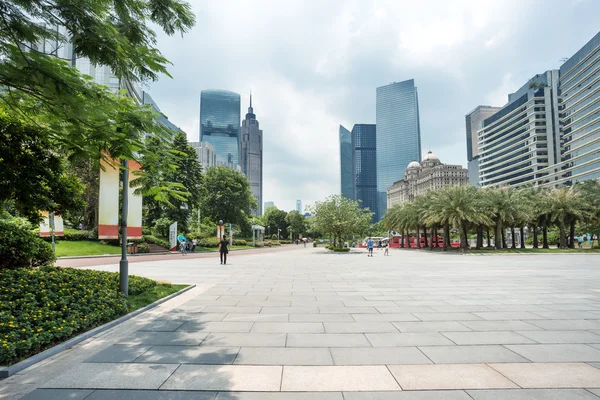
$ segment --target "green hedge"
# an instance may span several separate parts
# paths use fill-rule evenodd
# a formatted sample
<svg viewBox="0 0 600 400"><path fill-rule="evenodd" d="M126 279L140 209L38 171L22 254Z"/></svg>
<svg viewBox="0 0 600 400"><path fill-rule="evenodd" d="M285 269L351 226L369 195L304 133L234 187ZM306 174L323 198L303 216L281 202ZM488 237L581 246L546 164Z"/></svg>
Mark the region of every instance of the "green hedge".
<svg viewBox="0 0 600 400"><path fill-rule="evenodd" d="M53 264L56 258L50 244L45 242L33 233L30 224L23 218L0 218L0 270L4 268L12 268L35 267Z"/></svg>
<svg viewBox="0 0 600 400"><path fill-rule="evenodd" d="M219 239L215 238L205 238L197 241L197 246L201 247L212 248L217 248L219 245Z"/></svg>
<svg viewBox="0 0 600 400"><path fill-rule="evenodd" d="M156 237L151 235L143 235L142 240L147 243L150 243L158 245L163 247L166 249L170 249L170 245L169 241L162 239Z"/></svg>
<svg viewBox="0 0 600 400"><path fill-rule="evenodd" d="M68 241L98 240L97 230L80 230L68 228L64 228L64 236L55 236L55 241L63 240ZM46 236L41 238L47 242L51 242L51 236ZM33 232L35 235L39 236L39 229L34 229Z"/></svg>
<svg viewBox="0 0 600 400"><path fill-rule="evenodd" d="M350 248L336 247L329 246L328 248L333 251L336 252L349 252L350 250Z"/></svg>
<svg viewBox="0 0 600 400"><path fill-rule="evenodd" d="M140 243L138 244L137 245L137 253L149 253L150 251L150 246L146 243Z"/></svg>
<svg viewBox="0 0 600 400"><path fill-rule="evenodd" d="M233 239L233 245L240 246L245 246L249 243L246 240L242 239Z"/></svg>
<svg viewBox="0 0 600 400"><path fill-rule="evenodd" d="M0 365L18 360L74 335L119 317L127 312L127 305L125 297L117 291L119 283L118 273L67 268L43 267L35 269L0 270ZM140 294L156 286L156 282L146 278L129 276L129 294L134 295Z"/></svg>
<svg viewBox="0 0 600 400"><path fill-rule="evenodd" d="M282 244L292 244L292 241L288 240L280 240L279 243Z"/></svg>

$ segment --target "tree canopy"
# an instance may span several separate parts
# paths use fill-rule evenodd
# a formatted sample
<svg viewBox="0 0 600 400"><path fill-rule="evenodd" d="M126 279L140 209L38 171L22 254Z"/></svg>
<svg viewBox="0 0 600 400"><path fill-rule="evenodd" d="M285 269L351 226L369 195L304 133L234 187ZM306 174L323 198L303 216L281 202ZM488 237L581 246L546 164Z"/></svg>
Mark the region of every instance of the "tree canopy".
<svg viewBox="0 0 600 400"><path fill-rule="evenodd" d="M373 214L367 209L362 209L358 202L346 198L340 195L331 195L323 201L317 201L310 209L312 216L312 222L315 228L321 232L326 233L333 234L341 245L344 238L367 231Z"/></svg>

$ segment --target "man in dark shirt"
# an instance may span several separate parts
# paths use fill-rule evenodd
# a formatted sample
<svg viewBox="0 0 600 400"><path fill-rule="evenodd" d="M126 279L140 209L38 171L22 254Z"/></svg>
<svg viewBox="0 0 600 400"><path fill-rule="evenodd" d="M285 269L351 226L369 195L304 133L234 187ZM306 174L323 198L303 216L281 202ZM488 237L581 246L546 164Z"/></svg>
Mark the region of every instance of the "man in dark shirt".
<svg viewBox="0 0 600 400"><path fill-rule="evenodd" d="M229 242L224 238L222 238L219 243L219 249L221 264L226 264L228 251L229 251Z"/></svg>

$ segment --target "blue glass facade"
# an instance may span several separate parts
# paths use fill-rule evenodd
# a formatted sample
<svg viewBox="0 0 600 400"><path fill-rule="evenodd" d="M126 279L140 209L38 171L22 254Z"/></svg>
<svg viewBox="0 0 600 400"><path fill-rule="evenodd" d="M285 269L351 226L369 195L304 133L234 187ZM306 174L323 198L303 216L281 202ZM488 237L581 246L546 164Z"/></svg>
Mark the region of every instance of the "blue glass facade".
<svg viewBox="0 0 600 400"><path fill-rule="evenodd" d="M340 125L339 129L340 151L341 181L341 195L349 199L354 200L354 196L353 157L353 152L352 135L350 131Z"/></svg>
<svg viewBox="0 0 600 400"><path fill-rule="evenodd" d="M200 109L200 141L209 143L213 145L218 162L234 164L240 164L240 95L233 92L221 90L204 90L201 92Z"/></svg>
<svg viewBox="0 0 600 400"><path fill-rule="evenodd" d="M363 208L367 208L374 213L373 217L373 221L378 221L380 218L378 211L377 176L376 151L376 124L355 124L352 130L352 138L354 153L353 164L354 162L354 186L355 200L360 201Z"/></svg>
<svg viewBox="0 0 600 400"><path fill-rule="evenodd" d="M414 85L414 79L404 81L376 88L376 153L378 204L379 217L383 215L387 207L387 189L395 182L403 179L406 167L413 160L421 161L421 145L418 100L417 89Z"/></svg>

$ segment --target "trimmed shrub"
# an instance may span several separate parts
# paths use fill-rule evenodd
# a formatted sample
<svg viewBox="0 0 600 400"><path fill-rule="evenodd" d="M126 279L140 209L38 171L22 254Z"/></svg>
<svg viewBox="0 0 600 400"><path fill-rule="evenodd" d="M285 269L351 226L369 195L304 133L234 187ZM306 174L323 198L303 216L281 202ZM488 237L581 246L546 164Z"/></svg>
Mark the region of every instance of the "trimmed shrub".
<svg viewBox="0 0 600 400"><path fill-rule="evenodd" d="M155 244L165 248L165 249L169 249L170 248L170 244L167 240L161 239L151 235L143 235L142 240L145 242Z"/></svg>
<svg viewBox="0 0 600 400"><path fill-rule="evenodd" d="M171 220L165 217L163 217L156 220L151 230L153 236L163 239L167 239L169 236L169 229L172 222Z"/></svg>
<svg viewBox="0 0 600 400"><path fill-rule="evenodd" d="M121 316L127 312L127 303L125 297L118 292L119 274L110 272L52 267L43 267L38 269L0 270L0 365L12 363L61 341ZM134 295L142 293L155 286L156 282L146 278L129 276L129 294Z"/></svg>
<svg viewBox="0 0 600 400"><path fill-rule="evenodd" d="M329 249L335 252L349 252L351 248L337 247L328 246Z"/></svg>
<svg viewBox="0 0 600 400"><path fill-rule="evenodd" d="M0 218L0 269L7 268L13 268L36 267L47 265L52 265L56 259L50 244L36 236L32 231L31 224L22 218Z"/></svg>
<svg viewBox="0 0 600 400"><path fill-rule="evenodd" d="M140 253L149 253L150 251L150 246L146 243L141 243L137 244L137 252Z"/></svg>
<svg viewBox="0 0 600 400"><path fill-rule="evenodd" d="M292 244L292 241L288 240L280 240L279 243L282 244Z"/></svg>
<svg viewBox="0 0 600 400"><path fill-rule="evenodd" d="M205 238L199 240L197 245L200 247L213 248L217 248L219 245L219 240L216 238Z"/></svg>
<svg viewBox="0 0 600 400"><path fill-rule="evenodd" d="M246 240L242 239L233 239L233 245L242 246L246 246L248 242Z"/></svg>

